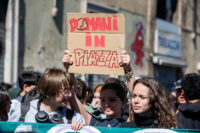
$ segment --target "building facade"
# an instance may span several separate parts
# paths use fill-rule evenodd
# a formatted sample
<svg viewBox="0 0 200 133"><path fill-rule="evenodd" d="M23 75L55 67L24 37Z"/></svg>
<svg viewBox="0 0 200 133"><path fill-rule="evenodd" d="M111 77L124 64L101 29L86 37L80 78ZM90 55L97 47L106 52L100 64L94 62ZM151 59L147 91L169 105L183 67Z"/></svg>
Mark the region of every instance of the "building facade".
<svg viewBox="0 0 200 133"><path fill-rule="evenodd" d="M4 73L1 71L2 80L16 85L17 80L16 76L24 70L33 70L43 72L46 68L55 66L62 67L62 63L61 62L64 51L67 47L67 20L66 13L69 12L96 13L100 12L109 13L122 13L125 17L125 29L126 33L125 37L126 43L125 48L131 57L131 65L136 76L143 77L149 76L153 77L162 83L166 88L170 89L173 82L179 79L184 74L192 72L198 72L200 69L200 24L199 20L200 8L200 1L196 0L139 0L108 0L39 0L21 0L16 4L13 0L9 0L10 4L18 10L19 14L10 14L17 19L8 19L3 23L6 24L10 21L14 21L19 20L15 23L15 27L18 27L17 34L12 38L17 37L17 44L13 44L14 42L8 38L2 39L6 42L1 45L8 49L13 45L18 48L16 52L5 52L6 60L14 59L14 61L6 62L1 59L1 61L4 67ZM102 82L109 76L93 75L78 75L88 82L89 85L93 87L97 84ZM5 34L10 31L5 28ZM13 66L13 62L17 69L9 66ZM13 58L17 54L17 58Z"/></svg>

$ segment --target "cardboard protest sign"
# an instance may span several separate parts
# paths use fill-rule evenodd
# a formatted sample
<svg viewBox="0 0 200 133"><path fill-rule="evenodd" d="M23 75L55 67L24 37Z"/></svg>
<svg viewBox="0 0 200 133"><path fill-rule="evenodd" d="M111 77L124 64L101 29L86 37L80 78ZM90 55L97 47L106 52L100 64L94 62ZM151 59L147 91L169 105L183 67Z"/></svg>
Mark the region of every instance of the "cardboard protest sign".
<svg viewBox="0 0 200 133"><path fill-rule="evenodd" d="M113 14L91 13L86 14L80 13L67 13L68 27L68 34L67 43L68 49L72 54L73 61L73 65L69 68L69 72L76 73L98 74L111 75L124 75L123 68L118 65L121 60L120 53L122 48L124 48L125 42L125 37L124 16L121 14Z"/></svg>

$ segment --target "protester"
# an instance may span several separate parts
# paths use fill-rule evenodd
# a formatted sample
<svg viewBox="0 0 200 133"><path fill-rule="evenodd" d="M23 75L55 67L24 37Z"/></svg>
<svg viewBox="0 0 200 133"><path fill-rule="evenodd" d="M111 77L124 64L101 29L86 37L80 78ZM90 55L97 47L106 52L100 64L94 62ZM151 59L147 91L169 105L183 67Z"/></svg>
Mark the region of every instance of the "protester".
<svg viewBox="0 0 200 133"><path fill-rule="evenodd" d="M16 122L21 121L19 122L24 122L24 119L26 115L30 108L30 102L33 100L38 99L40 98L38 89L35 87L34 89L26 93L23 97L21 102L17 101L19 100L13 99L12 102L9 114L8 113L9 117L8 121ZM22 115L19 115L20 114Z"/></svg>
<svg viewBox="0 0 200 133"><path fill-rule="evenodd" d="M21 103L26 103L36 99L39 99L40 98L39 89L38 91L37 87L36 87L30 91L26 93L22 99Z"/></svg>
<svg viewBox="0 0 200 133"><path fill-rule="evenodd" d="M98 119L103 118L105 118L105 115L102 111L100 101L100 92L103 85L104 84L99 84L101 85L97 85L96 89L95 87L93 94L94 92L94 96L91 103L88 103L84 105L83 106L89 114Z"/></svg>
<svg viewBox="0 0 200 133"><path fill-rule="evenodd" d="M9 89L13 86L11 84L3 82L1 82L0 85L2 89L10 90Z"/></svg>
<svg viewBox="0 0 200 133"><path fill-rule="evenodd" d="M37 99L30 102L30 109L26 114L24 122L31 122L36 123L34 122L41 123L55 123L59 124L63 123L70 124L73 130L79 130L85 123L83 116L75 111L69 115L69 109L65 106L67 101L68 101L71 96L71 89L73 84L70 76L60 69L56 68L51 68L47 70L46 70L38 82L38 88L40 95L40 99Z"/></svg>
<svg viewBox="0 0 200 133"><path fill-rule="evenodd" d="M102 88L102 89L100 93L101 101L101 106L103 111L106 115L106 119L97 119L91 116L83 107L75 96L73 102L75 101L78 103L78 107L73 107L75 108L79 108L79 110L84 117L86 121L87 125L94 126L114 127L119 127L122 123L126 121L127 120L122 119L122 107L126 102L126 98L127 94L123 86L119 83L106 83ZM73 64L73 60L71 59L72 53L71 55L70 51L65 51L62 62L65 67L67 72L70 65ZM122 59L121 66L125 64L124 57L125 59L129 58L130 59L128 54L126 52L126 55L122 56L121 55ZM131 60L127 60L128 64L130 61Z"/></svg>
<svg viewBox="0 0 200 133"><path fill-rule="evenodd" d="M8 91L7 89L3 89L2 85L1 87L0 85L0 106L1 104L0 113L0 121L7 121L8 119L8 113L10 110L10 106L11 102Z"/></svg>
<svg viewBox="0 0 200 133"><path fill-rule="evenodd" d="M38 81L40 78L40 74L38 72L30 71L24 71L23 74L22 72L18 78L19 84L21 91L17 98L16 98L20 103L22 99L25 94L30 91L37 86Z"/></svg>
<svg viewBox="0 0 200 133"><path fill-rule="evenodd" d="M11 84L3 82L1 82L0 85L3 89L7 89L9 93L9 95L11 99L15 99L18 95L20 91L20 89L18 88L13 88Z"/></svg>
<svg viewBox="0 0 200 133"><path fill-rule="evenodd" d="M79 79L76 78L75 80L76 88L75 86L74 91L77 97L87 112L91 115L96 118L101 118L102 111L101 110L101 109L96 107L91 104L93 96L93 92L91 88L87 86L85 82L83 80Z"/></svg>
<svg viewBox="0 0 200 133"><path fill-rule="evenodd" d="M101 103L101 107L106 116L107 117L103 119L101 118L98 119L91 115L86 111L84 111L82 106L79 103L79 107L83 114L83 115L88 123L86 124L90 126L94 126L113 127L119 127L122 123L127 121L121 118L123 113L122 112L122 106L125 104L126 100L126 93L121 85L117 83L106 83L102 88L101 93L100 91Z"/></svg>
<svg viewBox="0 0 200 133"><path fill-rule="evenodd" d="M100 93L103 86L103 84L101 84L97 85L94 89L94 96L92 100L91 104L96 107L101 108L100 97Z"/></svg>
<svg viewBox="0 0 200 133"><path fill-rule="evenodd" d="M128 89L125 83L126 82L124 82L121 80L120 79L111 77L111 78L106 79L105 82L106 83L117 83L121 84L121 85L124 89L124 90L127 94L128 90Z"/></svg>
<svg viewBox="0 0 200 133"><path fill-rule="evenodd" d="M127 93L121 85L117 83L106 83L102 88L102 89L100 93L101 103L101 107L106 116L106 119L96 119L93 117L91 118L90 123L91 126L100 126L109 127L107 126L114 127L118 127L123 123L127 120L126 119L122 119L123 110L122 108L125 103L126 105L126 99Z"/></svg>
<svg viewBox="0 0 200 133"><path fill-rule="evenodd" d="M18 80L20 88L21 89L15 88L13 88L9 89L10 95L13 96L17 96L16 98L12 97L12 102L10 111L8 115L9 117L8 121L14 122L23 121L24 121L24 116L22 115L25 113L21 113L25 110L26 114L29 108L28 106L28 109L24 108L20 108L22 107L21 101L22 103L22 99L24 99L24 96L31 91L37 86L38 81L40 78L41 77L39 73L38 72L30 71L24 71L19 75ZM19 89L19 93L18 91ZM21 119L22 117L23 119Z"/></svg>
<svg viewBox="0 0 200 133"><path fill-rule="evenodd" d="M170 104L170 101L164 88L155 80L151 78L143 78L135 81L133 85L133 90L131 94L132 99L131 99L133 110L133 121L122 124L121 127L134 128L176 128L176 124L175 115L173 111L172 104Z"/></svg>
<svg viewBox="0 0 200 133"><path fill-rule="evenodd" d="M123 90L127 93L126 94L128 93L128 89L125 83L119 79L111 77L111 78L106 79L105 83L117 83L121 84L121 86L125 89ZM123 111L122 117L123 119L128 120L129 116L129 104L127 103L128 101L127 97L126 99L126 104L124 104L122 108L123 108L123 109L122 113Z"/></svg>
<svg viewBox="0 0 200 133"><path fill-rule="evenodd" d="M184 104L187 103L186 99L185 98L183 90L181 86L181 80L179 80L175 82L174 85L175 95L175 99L174 108L176 113L180 112L179 111L179 107Z"/></svg>
<svg viewBox="0 0 200 133"><path fill-rule="evenodd" d="M190 74L186 74L182 79L181 86L182 86L182 90L184 94L185 98L185 99L189 102L184 104L179 107L179 112L177 115L178 124L178 128L195 129L200 129L200 75L193 73L188 73Z"/></svg>
<svg viewBox="0 0 200 133"><path fill-rule="evenodd" d="M93 96L93 92L91 88L87 86L87 84L82 80L78 78L76 79L75 80L76 84L76 88L74 88L75 90L75 94L76 92L77 97L81 102L83 105L88 104L86 103L91 103L92 101Z"/></svg>

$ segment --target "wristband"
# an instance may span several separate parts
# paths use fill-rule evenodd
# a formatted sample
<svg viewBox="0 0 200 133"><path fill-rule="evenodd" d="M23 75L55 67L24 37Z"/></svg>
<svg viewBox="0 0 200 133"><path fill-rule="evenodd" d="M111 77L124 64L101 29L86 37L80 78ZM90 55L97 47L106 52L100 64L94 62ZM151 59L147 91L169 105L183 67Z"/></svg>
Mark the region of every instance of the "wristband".
<svg viewBox="0 0 200 133"><path fill-rule="evenodd" d="M133 74L133 71L132 70L128 72L125 74L126 79L131 78Z"/></svg>
<svg viewBox="0 0 200 133"><path fill-rule="evenodd" d="M127 74L127 73L132 71L131 66L129 64L128 67L127 65L125 69L124 67L125 74Z"/></svg>

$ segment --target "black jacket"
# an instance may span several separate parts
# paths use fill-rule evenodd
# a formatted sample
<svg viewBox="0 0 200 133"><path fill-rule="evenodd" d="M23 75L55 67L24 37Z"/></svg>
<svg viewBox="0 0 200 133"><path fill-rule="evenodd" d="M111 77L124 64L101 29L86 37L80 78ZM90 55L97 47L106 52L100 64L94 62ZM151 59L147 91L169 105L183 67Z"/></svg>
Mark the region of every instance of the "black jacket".
<svg viewBox="0 0 200 133"><path fill-rule="evenodd" d="M177 114L178 126L178 128L193 129L200 129L200 99L198 102L194 103L190 103L184 104L180 106L179 111Z"/></svg>
<svg viewBox="0 0 200 133"><path fill-rule="evenodd" d="M123 123L127 120L121 118L115 119L97 119L93 117L92 118L90 122L90 126L106 127L108 127L108 125L111 127L120 127L122 123Z"/></svg>
<svg viewBox="0 0 200 133"><path fill-rule="evenodd" d="M119 127L130 128L157 128L157 124L154 123L154 119L153 116L143 116L135 115L134 118L135 116L135 121L133 121L124 123Z"/></svg>

